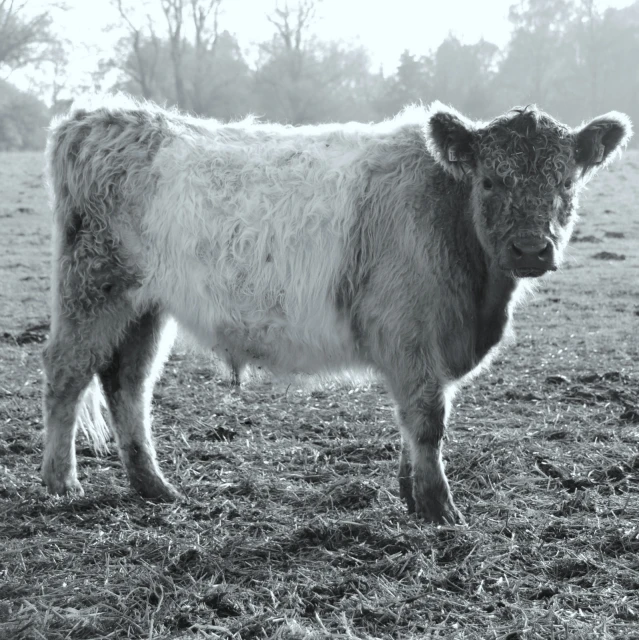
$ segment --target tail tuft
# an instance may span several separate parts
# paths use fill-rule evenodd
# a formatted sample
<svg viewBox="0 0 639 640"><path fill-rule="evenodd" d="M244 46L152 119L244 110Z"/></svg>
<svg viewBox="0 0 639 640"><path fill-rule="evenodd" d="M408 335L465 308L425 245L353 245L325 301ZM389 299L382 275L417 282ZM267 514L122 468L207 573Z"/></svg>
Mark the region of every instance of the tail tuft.
<svg viewBox="0 0 639 640"><path fill-rule="evenodd" d="M106 409L106 402L101 388L97 378L95 375L91 382L85 391L81 401L80 408L78 414L78 422L79 426L89 441L92 447L96 453L106 453L108 450L108 442L111 436L110 428L104 418L104 412Z"/></svg>

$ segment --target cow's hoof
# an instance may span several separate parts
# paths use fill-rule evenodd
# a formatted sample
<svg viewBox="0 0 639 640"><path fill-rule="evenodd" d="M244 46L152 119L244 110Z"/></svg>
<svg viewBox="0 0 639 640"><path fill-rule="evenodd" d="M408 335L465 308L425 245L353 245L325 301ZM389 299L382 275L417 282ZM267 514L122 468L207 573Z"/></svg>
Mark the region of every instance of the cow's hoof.
<svg viewBox="0 0 639 640"><path fill-rule="evenodd" d="M65 495L76 496L84 496L84 491L76 476L66 477L59 477L43 474L42 484L46 486L48 493L52 495L65 496Z"/></svg>
<svg viewBox="0 0 639 640"><path fill-rule="evenodd" d="M415 510L419 516L427 522L444 525L466 525L464 517L454 504L450 496L444 500L440 500L433 496L429 496L426 500L423 500L417 505Z"/></svg>
<svg viewBox="0 0 639 640"><path fill-rule="evenodd" d="M184 497L178 490L169 483L160 478L154 478L150 481L147 477L145 483L136 482L132 483L133 487L140 496L147 500L155 502L169 503L182 500Z"/></svg>
<svg viewBox="0 0 639 640"><path fill-rule="evenodd" d="M184 495L169 483L166 483L161 489L146 497L148 500L157 502L168 503L176 502L184 500Z"/></svg>

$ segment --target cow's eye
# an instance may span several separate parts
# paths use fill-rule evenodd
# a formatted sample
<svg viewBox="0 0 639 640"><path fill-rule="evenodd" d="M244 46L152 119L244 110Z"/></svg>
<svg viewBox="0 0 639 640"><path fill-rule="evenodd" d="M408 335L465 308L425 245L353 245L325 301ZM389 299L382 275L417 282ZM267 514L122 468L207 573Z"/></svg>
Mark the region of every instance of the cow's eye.
<svg viewBox="0 0 639 640"><path fill-rule="evenodd" d="M484 190L488 191L492 190L493 186L493 181L488 178L484 178L484 179L482 183Z"/></svg>
<svg viewBox="0 0 639 640"><path fill-rule="evenodd" d="M567 178L564 183L564 187L567 189L570 189L573 185L573 181L571 178Z"/></svg>

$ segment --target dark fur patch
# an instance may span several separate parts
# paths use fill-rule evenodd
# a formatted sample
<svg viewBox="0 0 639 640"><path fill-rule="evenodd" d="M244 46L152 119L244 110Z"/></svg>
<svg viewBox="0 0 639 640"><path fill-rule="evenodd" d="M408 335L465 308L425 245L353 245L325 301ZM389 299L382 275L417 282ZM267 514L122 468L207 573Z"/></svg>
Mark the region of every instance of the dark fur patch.
<svg viewBox="0 0 639 640"><path fill-rule="evenodd" d="M100 371L100 375L107 397L115 393L125 385L132 388L139 388L148 374L152 363L156 355L159 337L164 323L156 309L144 314L128 326L126 332L113 352L109 364Z"/></svg>
<svg viewBox="0 0 639 640"><path fill-rule="evenodd" d="M82 231L83 225L82 217L79 211L74 208L65 219L65 235L64 233L66 247L71 248L75 245L78 235Z"/></svg>
<svg viewBox="0 0 639 640"><path fill-rule="evenodd" d="M107 398L112 397L121 389L120 370L120 354L119 349L115 348L109 362L104 368L100 370L99 375L101 381Z"/></svg>
<svg viewBox="0 0 639 640"><path fill-rule="evenodd" d="M347 244L351 251L353 258L345 260L341 270L341 276L337 282L334 299L337 312L348 319L353 341L357 349L361 348L365 335L361 321L354 306L356 296L365 294L371 274L362 267L362 237L360 225L358 220Z"/></svg>
<svg viewBox="0 0 639 640"><path fill-rule="evenodd" d="M79 127L74 127L73 132L73 136L68 148L70 156L73 159L77 158L80 154L81 150L86 139L90 136L92 129L91 124L87 123Z"/></svg>
<svg viewBox="0 0 639 640"><path fill-rule="evenodd" d="M508 307L515 285L514 280L503 275L492 274L486 282L486 288L478 301L478 321L476 325L475 354L476 363L479 364L491 349L501 341L508 322Z"/></svg>
<svg viewBox="0 0 639 640"><path fill-rule="evenodd" d="M443 398L433 399L424 397L420 397L415 402L415 404L406 409L400 407L399 414L400 420L406 424L415 424L415 414L418 414L420 418L420 431L415 434L415 440L420 445L425 445L437 448L443 436L445 428L445 409Z"/></svg>

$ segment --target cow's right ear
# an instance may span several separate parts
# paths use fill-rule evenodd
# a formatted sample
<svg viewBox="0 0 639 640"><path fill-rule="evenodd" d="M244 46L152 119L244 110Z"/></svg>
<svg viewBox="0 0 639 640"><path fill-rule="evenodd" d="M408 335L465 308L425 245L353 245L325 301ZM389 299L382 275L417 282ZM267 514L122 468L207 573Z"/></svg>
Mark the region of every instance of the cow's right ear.
<svg viewBox="0 0 639 640"><path fill-rule="evenodd" d="M475 153L473 144L476 134L476 129L474 123L452 108L446 106L439 102L435 102L430 106L427 123L425 129L426 142L428 150L434 158L443 168L457 179L464 178L476 165Z"/></svg>

